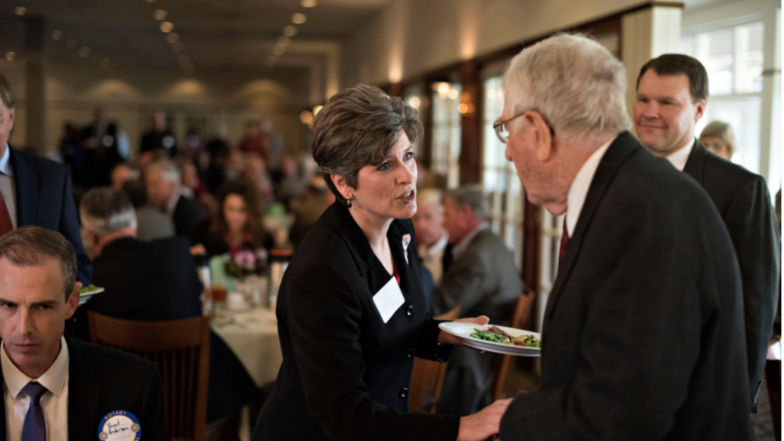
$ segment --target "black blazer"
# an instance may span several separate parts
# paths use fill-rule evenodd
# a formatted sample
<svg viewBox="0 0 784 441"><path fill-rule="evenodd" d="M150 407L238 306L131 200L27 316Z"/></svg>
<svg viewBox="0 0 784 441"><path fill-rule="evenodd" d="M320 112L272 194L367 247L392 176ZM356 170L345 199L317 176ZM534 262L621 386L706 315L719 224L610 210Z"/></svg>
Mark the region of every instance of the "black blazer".
<svg viewBox="0 0 784 441"><path fill-rule="evenodd" d="M780 262L780 241L778 225L765 179L708 151L696 140L683 171L694 179L706 190L716 206L730 235L740 267L742 281L748 368L750 379L750 395L752 402L752 411L756 412L757 402L757 392L762 379L778 301Z"/></svg>
<svg viewBox="0 0 784 441"><path fill-rule="evenodd" d="M131 238L122 238L109 243L95 260L95 284L106 288L105 292L94 296L81 309L89 309L111 317L133 320L157 321L181 319L200 316L202 312L200 297L202 289L186 238L177 236L146 242ZM260 392L240 361L224 341L212 331L210 347L210 368L207 418L210 422L239 410L244 405L259 397Z"/></svg>
<svg viewBox="0 0 784 441"><path fill-rule="evenodd" d="M545 311L543 333L542 376L539 390L515 398L502 419L500 436L504 440L713 440L740 441L753 439L749 415L740 276L729 235L708 195L692 180L676 170L667 160L654 157L627 132L622 132L606 151L594 176L572 238L568 245Z"/></svg>
<svg viewBox="0 0 784 441"><path fill-rule="evenodd" d="M77 255L78 269L77 280L86 285L91 283L93 270L92 263L86 254L82 243L76 209L72 194L72 182L67 168L50 160L29 154L10 148L10 162L13 169L16 197L17 227L30 226L38 226L61 233L72 244Z"/></svg>
<svg viewBox="0 0 784 441"><path fill-rule="evenodd" d="M310 229L295 253L282 281L277 304L278 329L283 355L283 362L274 388L260 414L252 436L254 441L293 440L374 440L434 440L455 441L459 425L459 417L408 413L408 392L414 356L443 361L452 347L437 345L438 322L427 319L413 228L410 220L394 220L389 230L388 237L401 280L400 285L405 301L385 325L372 298L391 278L373 252L367 239L346 208L335 202ZM409 233L411 241L404 256L402 238Z"/></svg>
<svg viewBox="0 0 784 441"><path fill-rule="evenodd" d="M194 233L197 227L208 219L207 215L197 202L182 195L180 195L173 214L172 219L174 226L176 235L184 236L191 239L191 243L195 243L192 239Z"/></svg>
<svg viewBox="0 0 784 441"><path fill-rule="evenodd" d="M68 440L75 441L97 439L98 427L101 419L110 412L117 410L127 410L139 419L143 439L153 441L165 441L169 440L164 421L164 401L159 374L155 365L140 358L127 353L86 343L66 337L69 353ZM5 400L0 400L0 441L5 441L7 436L5 404Z"/></svg>

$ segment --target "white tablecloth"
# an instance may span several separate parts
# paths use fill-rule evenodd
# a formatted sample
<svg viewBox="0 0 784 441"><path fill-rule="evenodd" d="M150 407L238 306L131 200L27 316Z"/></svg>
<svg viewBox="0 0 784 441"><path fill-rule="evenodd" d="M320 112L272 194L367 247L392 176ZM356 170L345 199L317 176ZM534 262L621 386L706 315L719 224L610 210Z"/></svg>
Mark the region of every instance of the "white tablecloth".
<svg viewBox="0 0 784 441"><path fill-rule="evenodd" d="M277 330L277 322L273 311L263 308L255 308L245 312L236 312L224 310L218 311L212 321L212 329L224 340L237 356L255 382L260 387L275 380L282 362L282 355Z"/></svg>

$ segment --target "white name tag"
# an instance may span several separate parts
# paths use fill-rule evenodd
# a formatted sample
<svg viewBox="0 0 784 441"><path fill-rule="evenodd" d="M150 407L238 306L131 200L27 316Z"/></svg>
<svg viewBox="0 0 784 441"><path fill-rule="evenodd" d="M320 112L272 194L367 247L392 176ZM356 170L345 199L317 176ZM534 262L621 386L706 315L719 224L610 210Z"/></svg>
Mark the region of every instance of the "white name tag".
<svg viewBox="0 0 784 441"><path fill-rule="evenodd" d="M386 285L377 293L373 297L374 302L384 322L387 323L392 316L404 303L404 297L395 278L393 276Z"/></svg>

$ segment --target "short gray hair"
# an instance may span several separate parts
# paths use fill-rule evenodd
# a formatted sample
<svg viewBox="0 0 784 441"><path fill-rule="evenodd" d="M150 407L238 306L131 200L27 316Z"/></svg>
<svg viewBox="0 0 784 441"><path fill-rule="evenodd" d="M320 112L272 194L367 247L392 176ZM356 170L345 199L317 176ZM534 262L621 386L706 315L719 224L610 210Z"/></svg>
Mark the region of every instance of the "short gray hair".
<svg viewBox="0 0 784 441"><path fill-rule="evenodd" d="M181 182L181 173L179 168L174 162L167 160L160 160L156 161L149 165L148 172L155 170L157 170L161 172L164 180L168 182L174 182L179 185Z"/></svg>
<svg viewBox="0 0 784 441"><path fill-rule="evenodd" d="M78 267L76 253L71 243L61 233L35 226L28 226L11 231L0 238L0 258L7 258L11 264L17 267L39 266L44 264L43 257L47 256L57 259L60 263L63 275L63 289L67 298L73 290L76 280Z"/></svg>
<svg viewBox="0 0 784 441"><path fill-rule="evenodd" d="M626 72L621 62L600 44L584 36L562 34L547 39L525 49L513 58L503 78L503 86L506 104L514 115L527 110L535 110L541 114L556 133L569 138L584 137L592 138L604 134L616 134L629 129L631 125L625 108Z"/></svg>
<svg viewBox="0 0 784 441"><path fill-rule="evenodd" d="M454 190L449 191L444 195L444 199L448 198L451 199L456 209L461 210L466 206L470 208L478 219L485 221L489 219L489 208L486 196L480 184L472 184L463 186Z"/></svg>
<svg viewBox="0 0 784 441"><path fill-rule="evenodd" d="M412 144L421 136L423 129L415 109L409 106L399 97L391 97L378 88L362 84L357 84L333 96L315 117L314 130L313 157L318 164L330 188L342 203L344 202L328 175L335 174L343 177L349 186L356 188L358 171L364 166L380 164L390 149L397 141L401 130L405 132Z"/></svg>
<svg viewBox="0 0 784 441"><path fill-rule="evenodd" d="M135 228L137 224L134 208L128 196L123 192L114 190L110 187L98 187L90 190L83 196L80 205L80 215L85 228L99 236L103 236L112 232L128 228Z"/></svg>
<svg viewBox="0 0 784 441"><path fill-rule="evenodd" d="M12 90L10 84L2 73L0 73L0 100L6 108L11 109L15 106L15 98Z"/></svg>

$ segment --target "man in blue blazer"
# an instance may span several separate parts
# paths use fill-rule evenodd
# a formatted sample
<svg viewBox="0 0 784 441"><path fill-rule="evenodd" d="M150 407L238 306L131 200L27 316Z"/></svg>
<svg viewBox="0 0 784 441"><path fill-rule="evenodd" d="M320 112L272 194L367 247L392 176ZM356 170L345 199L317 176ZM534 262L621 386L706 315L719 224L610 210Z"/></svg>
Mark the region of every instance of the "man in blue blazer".
<svg viewBox="0 0 784 441"><path fill-rule="evenodd" d="M72 184L70 174L65 167L50 160L24 153L9 146L8 141L14 123L15 101L12 89L4 76L0 72L0 235L24 226L38 226L61 233L72 245L77 253L78 269L77 280L86 286L92 281L92 263L86 254L81 239L79 226L72 194Z"/></svg>

